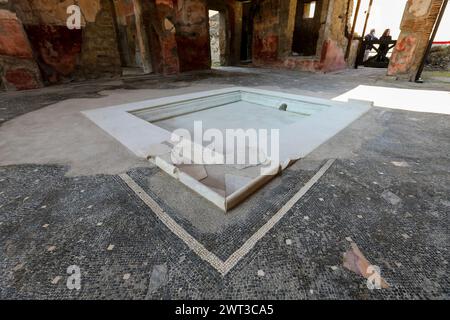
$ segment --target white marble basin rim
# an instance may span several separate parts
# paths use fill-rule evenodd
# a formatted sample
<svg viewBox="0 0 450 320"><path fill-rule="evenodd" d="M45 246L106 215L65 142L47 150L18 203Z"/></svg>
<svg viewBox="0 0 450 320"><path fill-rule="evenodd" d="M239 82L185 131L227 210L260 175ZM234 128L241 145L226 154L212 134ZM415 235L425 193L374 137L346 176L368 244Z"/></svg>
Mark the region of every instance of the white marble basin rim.
<svg viewBox="0 0 450 320"><path fill-rule="evenodd" d="M149 100L86 111L82 113L138 156L149 159L168 174L210 201L223 210L228 211L240 203L293 162L305 156L332 137L371 108L371 103L363 101L342 102L245 87L232 87L228 88ZM169 155L173 146L170 141L173 131L182 128L193 133L195 121L200 121L205 129L216 129L224 133L228 129L279 129L279 155L280 165L271 167L270 174L257 174L254 168L218 165L201 167L197 162L192 168L179 166L171 162ZM230 150L223 150L224 155Z"/></svg>

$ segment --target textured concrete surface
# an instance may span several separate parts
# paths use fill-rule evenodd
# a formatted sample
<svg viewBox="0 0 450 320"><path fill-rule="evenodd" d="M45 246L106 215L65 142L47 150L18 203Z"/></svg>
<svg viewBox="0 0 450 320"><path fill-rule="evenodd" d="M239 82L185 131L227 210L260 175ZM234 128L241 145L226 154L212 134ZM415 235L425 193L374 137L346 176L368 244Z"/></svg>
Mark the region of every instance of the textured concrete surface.
<svg viewBox="0 0 450 320"><path fill-rule="evenodd" d="M257 299L275 298L298 299L340 298L344 299L439 298L449 299L448 258L450 196L450 116L375 108L274 180L240 208L225 217L186 188L173 185L173 180L157 169L131 156L98 129L86 127L74 114L83 107L98 107L114 98L118 103L148 98L156 93L169 95L212 87L217 88L234 83L324 97L335 97L361 83L388 86L416 87L416 84L392 82L366 70L329 75L314 75L266 70L232 69L163 79L126 79L112 85L123 88L98 94L104 88L101 84L76 88L71 94L62 86L18 95L0 94L0 99L10 120L0 126L0 162L9 156L11 163L0 167L0 297L5 299L22 298L131 298L136 299L181 298L204 299L226 298ZM312 189L292 207L284 218L224 277L203 261L161 223L151 211L115 173L125 171L164 208L169 215L214 253L224 258L245 240L315 173L323 162L331 158L338 159ZM343 267L343 254L350 246L349 240L354 241L369 261L378 267L391 288L371 291L367 288L365 279ZM78 265L81 271L81 290L69 290L65 284L69 277L67 267ZM36 143L44 146L43 139L60 149L47 158L25 151ZM97 96L81 100L67 100L68 95L88 94ZM82 131L79 141L67 139L73 131ZM36 110L33 94L41 107L59 100L58 104ZM428 88L448 90L443 84L427 84ZM66 120L65 135L60 126L51 123ZM89 143L90 138L93 145L75 152L82 144ZM49 126L50 134L40 126L43 122ZM29 135L27 128L41 130ZM59 144L60 139L76 145ZM14 163L13 146L18 149ZM27 155L28 159L20 159L19 154Z"/></svg>

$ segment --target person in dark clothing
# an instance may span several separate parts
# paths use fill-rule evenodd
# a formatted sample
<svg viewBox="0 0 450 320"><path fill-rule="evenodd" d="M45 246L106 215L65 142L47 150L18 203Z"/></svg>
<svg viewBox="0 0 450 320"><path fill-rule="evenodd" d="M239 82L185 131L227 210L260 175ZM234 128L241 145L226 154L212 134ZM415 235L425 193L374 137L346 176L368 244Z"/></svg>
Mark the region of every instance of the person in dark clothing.
<svg viewBox="0 0 450 320"><path fill-rule="evenodd" d="M375 29L371 29L369 34L368 34L364 37L364 41L371 41L378 40L378 39L375 35L376 30ZM369 44L366 44L365 48L363 61L367 61L369 57L370 52L373 48L373 45Z"/></svg>
<svg viewBox="0 0 450 320"><path fill-rule="evenodd" d="M378 40L378 39L375 35L376 30L375 29L371 29L369 34L367 34L364 38L364 40L368 41L373 40Z"/></svg>
<svg viewBox="0 0 450 320"><path fill-rule="evenodd" d="M380 41L383 42L379 45L377 61L382 62L387 60L387 58L386 56L389 50L389 44L388 42L392 40L392 38L390 34L390 29L386 29L383 33L381 37L380 36Z"/></svg>

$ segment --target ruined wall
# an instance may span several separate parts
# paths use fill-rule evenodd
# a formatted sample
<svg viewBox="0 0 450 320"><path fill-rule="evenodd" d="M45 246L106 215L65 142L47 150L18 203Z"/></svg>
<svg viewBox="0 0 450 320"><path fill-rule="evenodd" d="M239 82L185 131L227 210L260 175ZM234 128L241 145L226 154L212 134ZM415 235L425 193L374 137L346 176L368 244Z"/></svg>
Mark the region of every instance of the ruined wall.
<svg viewBox="0 0 450 320"><path fill-rule="evenodd" d="M81 0L77 1L71 0L36 0L32 1L24 0L15 0L14 5L17 12L24 25L27 35L35 53L36 59L45 81L51 83L56 83L66 79L103 76L107 74L120 74L120 63L113 21L113 13L110 0ZM82 28L70 30L66 24L68 16L66 11L69 6L76 3L80 6L82 13Z"/></svg>
<svg viewBox="0 0 450 320"><path fill-rule="evenodd" d="M181 72L193 70L210 69L209 23L208 12L205 0L174 0L175 10L175 17L176 39Z"/></svg>
<svg viewBox="0 0 450 320"><path fill-rule="evenodd" d="M89 5L83 6L80 1L80 6L84 16L90 6L94 5L99 9L96 13L94 22L87 20L84 28L82 28L82 42L80 59L76 74L79 79L80 77L93 78L117 75L121 75L121 63L118 43L117 32L115 28L114 13L112 2L108 0L89 0ZM96 6L96 1L100 6Z"/></svg>
<svg viewBox="0 0 450 320"><path fill-rule="evenodd" d="M150 26L149 30L153 67L155 71L166 74L196 70L209 69L211 65L208 9L224 12L227 33L226 40L226 47L223 51L225 57L221 57L222 64L227 65L239 62L240 38L240 19L235 18L240 16L241 4L233 0L149 0L149 4L143 4L144 7L148 5L148 11L151 18L148 22Z"/></svg>
<svg viewBox="0 0 450 320"><path fill-rule="evenodd" d="M346 29L348 26L347 12L348 4L348 0L335 1L337 0L328 2L329 7L325 17L325 11L322 19L327 22L322 26L324 27L323 38L318 41L323 45L320 49L320 69L327 72L334 71L346 68L347 66L345 59L345 53L348 43L348 39L346 36Z"/></svg>
<svg viewBox="0 0 450 320"><path fill-rule="evenodd" d="M429 39L442 4L444 0L409 0L406 6L400 27L401 33L398 39L397 44L392 55L388 69L388 75L412 81L414 81L419 67L426 50Z"/></svg>
<svg viewBox="0 0 450 320"><path fill-rule="evenodd" d="M5 0L0 2L0 88L4 88L10 90L19 90L39 88L42 84L40 73L34 59L32 50L22 24L15 13L10 2Z"/></svg>
<svg viewBox="0 0 450 320"><path fill-rule="evenodd" d="M148 0L142 2L144 24L147 28L147 32L149 39L152 60L153 70L159 73L168 74L193 70L209 69L210 65L209 36L209 27L206 0Z"/></svg>
<svg viewBox="0 0 450 320"><path fill-rule="evenodd" d="M253 9L255 14L254 19L253 52L253 63L258 66L264 66L269 65L277 67L302 70L327 72L346 68L346 63L344 57L347 44L346 30L348 21L347 13L349 0L322 0L322 12L320 12L320 25L319 38L315 56L304 57L292 56L292 46L297 0L256 0Z"/></svg>
<svg viewBox="0 0 450 320"><path fill-rule="evenodd" d="M252 49L253 55L253 63L257 65L263 65L267 63L275 63L278 59L278 54L279 38L280 34L279 29L280 13L279 9L281 0L268 0L264 1L255 1L253 12L254 14L253 19L254 23L253 28L253 45ZM282 19L287 17L281 17Z"/></svg>
<svg viewBox="0 0 450 320"><path fill-rule="evenodd" d="M208 9L220 11L221 23L225 25L223 39L220 43L221 65L237 65L240 60L242 32L242 3L235 0L30 0L15 0L8 3L8 13L17 12L17 19L10 15L1 21L3 25L15 25L18 31L3 33L0 37L3 80L6 69L16 64L10 59L20 59L21 71L14 71L17 79L23 78L24 87L40 86L40 78L37 65L45 83L57 83L68 80L75 80L121 74L122 67L139 67L146 64L145 69L164 74L170 74L193 70L209 69L211 64ZM271 66L303 70L326 71L338 70L345 67L344 54L347 41L345 30L349 0L323 0L320 16L320 35L315 56L297 57L292 55L292 44L297 0L255 0L250 7L250 19L253 23L252 48L253 63L257 66ZM66 24L68 16L66 8L75 2L80 6L82 13L82 30L69 30ZM3 7L6 0L0 0ZM16 43L21 45L18 50Z"/></svg>
<svg viewBox="0 0 450 320"><path fill-rule="evenodd" d="M119 50L121 58L122 66L127 67L138 67L142 66L138 38L137 22L133 0L125 0L121 1L114 1L114 5L116 20L117 35Z"/></svg>
<svg viewBox="0 0 450 320"><path fill-rule="evenodd" d="M19 79L17 88L22 89L41 86L41 76L46 84L57 83L68 80L77 80L112 75L120 75L122 66L147 66L146 69L165 74L171 74L183 71L210 68L210 63L208 19L206 0L23 0L0 0L1 17L0 26L5 32L0 32L1 85L6 87L6 75ZM68 16L67 7L73 4L78 4L82 12L81 29L70 30L66 24ZM135 18L134 6L138 4L139 19ZM144 54L140 51L144 45Z"/></svg>
<svg viewBox="0 0 450 320"><path fill-rule="evenodd" d="M150 53L154 72L165 74L172 74L180 72L180 67L176 37L176 30L174 22L176 14L173 0L151 0L142 2L144 25L148 28L147 33L149 37L150 49L151 47Z"/></svg>
<svg viewBox="0 0 450 320"><path fill-rule="evenodd" d="M221 34L220 39L221 55L220 57L221 65L234 65L240 63L240 55L242 31L242 4L235 0L207 0L207 8L210 10L220 11L220 24L223 26L219 29Z"/></svg>

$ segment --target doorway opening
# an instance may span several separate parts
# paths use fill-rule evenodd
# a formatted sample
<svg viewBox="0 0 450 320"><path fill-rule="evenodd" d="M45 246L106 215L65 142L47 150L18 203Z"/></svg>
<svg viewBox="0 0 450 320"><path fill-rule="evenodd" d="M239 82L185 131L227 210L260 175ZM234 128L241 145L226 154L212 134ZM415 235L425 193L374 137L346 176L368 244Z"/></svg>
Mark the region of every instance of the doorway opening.
<svg viewBox="0 0 450 320"><path fill-rule="evenodd" d="M118 45L122 67L122 75L135 75L152 73L148 40L142 18L142 10L140 0L120 0L118 1L113 1L114 5L115 23Z"/></svg>
<svg viewBox="0 0 450 320"><path fill-rule="evenodd" d="M317 45L321 26L320 19L321 21L322 3L324 1L318 0L313 1L311 0L299 0L297 4L295 23L292 46L292 56L315 56L317 51Z"/></svg>
<svg viewBox="0 0 450 320"><path fill-rule="evenodd" d="M209 10L209 26L211 58L211 67L215 67L222 66L226 65L226 25L225 16L222 12L214 10Z"/></svg>
<svg viewBox="0 0 450 320"><path fill-rule="evenodd" d="M243 2L242 5L242 13L243 11L242 20L241 46L240 59L242 64L252 63L252 50L253 28L253 17L252 2Z"/></svg>
<svg viewBox="0 0 450 320"><path fill-rule="evenodd" d="M229 64L229 58L230 50L228 46L228 38L229 36L227 28L228 24L227 17L227 11L219 9L213 8L217 10L208 10L209 16L209 35L211 51L211 67L216 67L225 66Z"/></svg>

